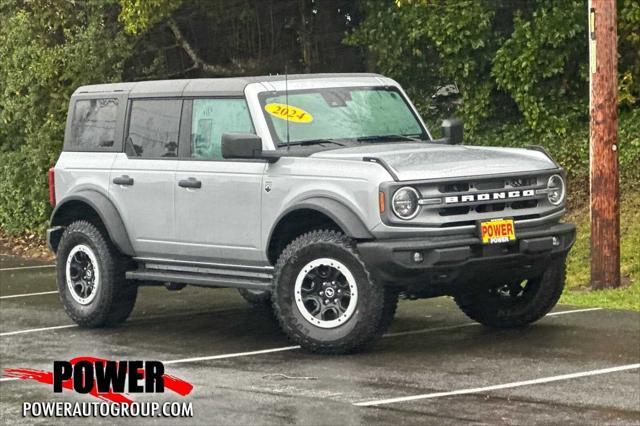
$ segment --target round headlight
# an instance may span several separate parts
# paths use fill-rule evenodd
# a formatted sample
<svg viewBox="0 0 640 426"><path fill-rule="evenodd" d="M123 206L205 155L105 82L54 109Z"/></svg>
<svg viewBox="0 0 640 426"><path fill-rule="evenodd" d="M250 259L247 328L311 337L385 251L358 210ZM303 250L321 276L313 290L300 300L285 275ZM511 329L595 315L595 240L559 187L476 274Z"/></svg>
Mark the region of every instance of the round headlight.
<svg viewBox="0 0 640 426"><path fill-rule="evenodd" d="M550 203L554 205L558 205L562 203L564 199L565 195L565 183L560 175L554 175L549 178L547 185L547 191L548 198Z"/></svg>
<svg viewBox="0 0 640 426"><path fill-rule="evenodd" d="M418 202L420 198L420 196L414 188L410 187L404 187L397 190L394 194L392 200L392 208L395 215L402 219L407 220L411 219L417 215L419 208Z"/></svg>

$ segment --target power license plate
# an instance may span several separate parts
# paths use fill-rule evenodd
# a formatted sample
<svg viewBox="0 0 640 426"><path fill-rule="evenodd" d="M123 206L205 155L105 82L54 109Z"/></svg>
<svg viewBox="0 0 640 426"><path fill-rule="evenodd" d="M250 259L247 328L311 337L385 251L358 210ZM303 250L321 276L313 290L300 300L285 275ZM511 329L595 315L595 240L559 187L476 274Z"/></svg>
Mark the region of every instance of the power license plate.
<svg viewBox="0 0 640 426"><path fill-rule="evenodd" d="M512 219L493 219L495 220L480 222L479 225L479 229L481 240L483 244L496 244L505 243L516 240L515 229L514 224Z"/></svg>

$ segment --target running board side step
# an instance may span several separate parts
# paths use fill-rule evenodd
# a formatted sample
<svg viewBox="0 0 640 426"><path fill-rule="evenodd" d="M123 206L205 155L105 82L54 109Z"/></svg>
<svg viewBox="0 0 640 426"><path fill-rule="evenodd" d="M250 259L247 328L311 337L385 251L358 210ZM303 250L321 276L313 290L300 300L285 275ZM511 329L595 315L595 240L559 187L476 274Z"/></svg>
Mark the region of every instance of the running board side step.
<svg viewBox="0 0 640 426"><path fill-rule="evenodd" d="M221 274L202 273L198 273L183 271L174 271L145 268L126 272L126 278L131 280L152 281L189 284L191 285L207 287L223 287L240 288L256 290L271 290L272 286L272 274L263 273L257 274L239 274L237 275L230 271L225 271Z"/></svg>

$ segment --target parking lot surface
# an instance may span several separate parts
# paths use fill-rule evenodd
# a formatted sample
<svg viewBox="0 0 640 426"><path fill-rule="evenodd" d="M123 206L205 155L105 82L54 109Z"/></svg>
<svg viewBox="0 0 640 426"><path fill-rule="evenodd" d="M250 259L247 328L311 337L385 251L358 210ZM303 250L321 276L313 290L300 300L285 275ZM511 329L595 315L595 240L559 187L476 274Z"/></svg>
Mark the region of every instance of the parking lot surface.
<svg viewBox="0 0 640 426"><path fill-rule="evenodd" d="M52 370L52 362L86 355L118 360L164 360L167 373L191 382L195 388L186 398L164 395L135 396L134 400L193 401L193 419L127 419L122 422L165 424L453 424L468 422L508 424L552 423L557 424L640 424L640 313L560 306L537 324L522 330L490 330L468 320L449 298L401 302L390 331L368 352L344 356L322 356L305 353L287 341L268 312L250 308L235 290L188 287L176 293L160 287L142 287L131 319L118 328L91 330L77 328L65 314L57 298L54 268L4 255L0 259L0 368L30 368ZM6 378L0 380L0 416L3 424L25 423L20 409L24 401L96 401L91 397L69 392L54 395L49 385ZM88 419L63 419L65 423L86 424ZM97 418L89 422L112 424L115 419ZM52 419L36 418L29 422L51 423Z"/></svg>

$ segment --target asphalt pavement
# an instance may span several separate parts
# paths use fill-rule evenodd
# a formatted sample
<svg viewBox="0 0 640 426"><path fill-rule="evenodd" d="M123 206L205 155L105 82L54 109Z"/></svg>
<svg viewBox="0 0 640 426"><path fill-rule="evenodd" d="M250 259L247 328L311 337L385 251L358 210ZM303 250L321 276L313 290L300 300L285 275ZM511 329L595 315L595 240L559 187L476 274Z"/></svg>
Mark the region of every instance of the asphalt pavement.
<svg viewBox="0 0 640 426"><path fill-rule="evenodd" d="M136 397L136 400L192 401L194 417L187 419L127 419L126 423L181 424L422 424L488 423L493 424L640 424L640 313L560 306L539 322L523 330L489 330L467 319L449 298L400 302L397 316L387 334L369 352L344 356L323 356L306 353L287 341L268 312L249 307L235 290L188 287L173 293L161 287L142 287L131 319L118 328L91 330L76 328L61 307L56 291L54 268L4 255L0 256L0 371L9 368L52 369L52 361L87 356L121 360L163 360L168 373L193 383L193 392L183 399L169 394ZM0 418L2 424L53 423L51 418L22 418L23 401L95 401L92 397L67 391L54 395L49 385L3 377L0 381ZM66 424L115 423L111 418L61 420Z"/></svg>

